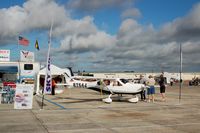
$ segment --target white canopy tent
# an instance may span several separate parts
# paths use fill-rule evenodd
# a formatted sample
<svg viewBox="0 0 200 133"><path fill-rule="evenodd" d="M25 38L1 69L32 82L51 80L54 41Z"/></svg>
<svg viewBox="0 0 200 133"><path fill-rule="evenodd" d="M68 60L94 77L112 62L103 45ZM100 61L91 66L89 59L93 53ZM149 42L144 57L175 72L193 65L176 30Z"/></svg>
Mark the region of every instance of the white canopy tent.
<svg viewBox="0 0 200 133"><path fill-rule="evenodd" d="M51 70L51 74L52 78L58 77L59 76L62 80L62 82L61 81L60 85L63 84L62 85L66 84L66 79L64 79L68 77L69 79L71 76L71 72L68 68L64 68L64 69L58 67L52 64L51 64L50 68ZM40 90L40 80L41 76L43 78L45 78L46 71L46 67L42 69L38 72L37 76L36 85L36 94L39 94ZM59 86L59 83L56 84ZM41 89L43 89L42 87Z"/></svg>

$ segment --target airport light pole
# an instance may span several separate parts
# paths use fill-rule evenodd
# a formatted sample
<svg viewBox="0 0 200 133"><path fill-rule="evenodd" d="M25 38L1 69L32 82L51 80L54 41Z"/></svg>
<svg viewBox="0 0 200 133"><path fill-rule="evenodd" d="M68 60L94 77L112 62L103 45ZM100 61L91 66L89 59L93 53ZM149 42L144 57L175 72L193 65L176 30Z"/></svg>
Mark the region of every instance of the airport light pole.
<svg viewBox="0 0 200 133"><path fill-rule="evenodd" d="M179 84L180 82L179 87L179 104L181 102L181 98L182 84L182 44L180 44L180 79Z"/></svg>

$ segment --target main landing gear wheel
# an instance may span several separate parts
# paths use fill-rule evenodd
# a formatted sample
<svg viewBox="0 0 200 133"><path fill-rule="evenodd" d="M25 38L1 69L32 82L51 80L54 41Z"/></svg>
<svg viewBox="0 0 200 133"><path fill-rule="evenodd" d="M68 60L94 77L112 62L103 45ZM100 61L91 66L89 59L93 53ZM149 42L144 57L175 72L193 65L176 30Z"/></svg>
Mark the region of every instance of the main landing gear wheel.
<svg viewBox="0 0 200 133"><path fill-rule="evenodd" d="M139 100L140 99L136 96L133 98L127 100L132 103L137 103Z"/></svg>
<svg viewBox="0 0 200 133"><path fill-rule="evenodd" d="M112 101L112 99L110 98L112 95L111 93L108 98L107 98L101 100L106 103L111 103Z"/></svg>

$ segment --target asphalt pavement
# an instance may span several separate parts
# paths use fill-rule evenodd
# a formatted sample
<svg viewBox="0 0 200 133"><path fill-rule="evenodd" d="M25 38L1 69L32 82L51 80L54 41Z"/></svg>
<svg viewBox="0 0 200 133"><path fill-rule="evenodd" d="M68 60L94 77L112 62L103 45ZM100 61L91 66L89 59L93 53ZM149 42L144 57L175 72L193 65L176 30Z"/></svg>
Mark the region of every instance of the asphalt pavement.
<svg viewBox="0 0 200 133"><path fill-rule="evenodd" d="M159 89L156 89L156 99L154 103L150 103L142 101L135 103L130 103L126 100L132 97L129 95L125 96L120 102L116 96L113 96L113 102L110 104L103 103L101 99L107 96L94 91L80 88L67 89L61 94L56 94L55 96L49 95L45 95L44 105L42 110L42 102L41 95L35 95L33 99L33 108L28 110L15 110L13 104L0 104L0 133L95 133L136 133L140 132L157 133L200 133L200 87L198 87L184 85L181 91L181 99L179 99L180 94L179 85L171 86L168 86L166 91L167 101L162 103L159 92Z"/></svg>

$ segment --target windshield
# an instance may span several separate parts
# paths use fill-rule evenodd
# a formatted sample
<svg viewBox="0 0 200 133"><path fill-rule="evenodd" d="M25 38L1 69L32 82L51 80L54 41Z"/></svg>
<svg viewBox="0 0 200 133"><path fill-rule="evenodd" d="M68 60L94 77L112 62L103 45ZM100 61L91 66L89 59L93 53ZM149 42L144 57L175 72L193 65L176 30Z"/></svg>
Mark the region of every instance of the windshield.
<svg viewBox="0 0 200 133"><path fill-rule="evenodd" d="M128 83L128 80L126 79L121 79L119 80L125 84Z"/></svg>

